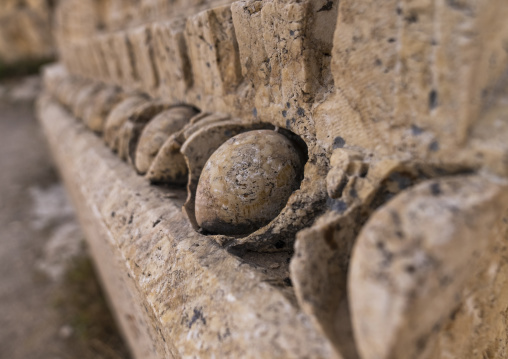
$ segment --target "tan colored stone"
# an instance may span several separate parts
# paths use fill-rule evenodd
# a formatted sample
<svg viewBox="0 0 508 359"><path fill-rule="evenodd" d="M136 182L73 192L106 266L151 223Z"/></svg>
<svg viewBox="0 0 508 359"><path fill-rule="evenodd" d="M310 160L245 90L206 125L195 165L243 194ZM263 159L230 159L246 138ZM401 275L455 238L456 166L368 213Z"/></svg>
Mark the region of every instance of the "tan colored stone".
<svg viewBox="0 0 508 359"><path fill-rule="evenodd" d="M151 120L144 128L142 132L137 145L135 162L136 170L141 174L145 174L148 170L154 159L157 155L160 149L169 137L173 134L181 130L197 112L193 108L185 106L174 107L162 112Z"/></svg>
<svg viewBox="0 0 508 359"><path fill-rule="evenodd" d="M182 203L185 215L171 230L195 241L188 245L213 267L228 252L277 276L269 277L277 292L299 308L295 313L328 349L324 357L365 358L504 358L506 354L505 295L505 230L500 219L508 202L504 182L507 176L508 32L505 0L457 1L400 0L380 3L370 0L294 0L190 1L133 0L110 0L96 11L97 18L73 26L70 20L85 21L71 9L89 12L91 0L64 6L68 16L58 29L59 48L70 75L54 73L45 87L67 108L80 114L90 80L76 80L75 76L121 84L124 90L140 89L173 105L188 104L203 111L171 135L155 130L152 140L137 137L144 123L118 119L113 138L120 143L120 155L134 162L133 149L147 151L145 180L167 184L187 184L187 203L181 190L171 210L161 205L161 212L172 218L179 218ZM232 136L253 129L276 129L299 145L308 156L300 188L292 193L283 209L270 222L247 235L200 235L194 198L202 171L211 154ZM179 285L192 286L200 275L214 283L208 268L196 273L189 267L175 275L157 272L159 257L146 258L128 243L142 243L145 249L161 242L151 229L142 240L140 232L151 225L144 216L129 223L138 201L129 196L130 190L112 185L111 201L103 206L99 216L105 221L127 265L146 283L165 283L140 299L165 298L169 304L150 318L166 323L161 335L171 339L163 355L206 356L213 352L187 350L192 333L174 329L182 311L199 323L202 312L179 310L195 297L180 297ZM221 356L242 357L242 339L237 335L235 352L220 351ZM166 249L172 264L178 262L177 241ZM93 174L80 172L70 155L65 163L88 180ZM219 345L215 336L207 336L200 347ZM139 261L152 272L150 277L131 263ZM294 357L321 357L316 352L300 351ZM422 256L440 260L417 267ZM444 288L439 287L444 274L453 277ZM111 211L121 213L125 220L108 218ZM272 320L255 329L272 331ZM192 295L210 295L202 285ZM378 248L376 240L384 240L391 247ZM217 323L226 317L219 305ZM242 315L227 303L230 315ZM285 264L294 246L290 269ZM297 337L308 345L315 344L306 337ZM454 245L444 248L441 241L448 241ZM77 159L83 156L79 151L71 151ZM155 193L160 189L153 187L146 193ZM243 214L243 206L232 215ZM252 291L242 297L251 300ZM280 350L267 355L277 357ZM96 177L104 182L103 172ZM222 283L216 286L227 293Z"/></svg>
<svg viewBox="0 0 508 359"><path fill-rule="evenodd" d="M146 176L152 183L165 183L181 185L188 183L188 165L184 156L180 151L181 147L192 134L207 124L229 119L229 115L213 114L215 115L205 114L199 114L192 119L189 124L169 137L160 149L157 155L150 166ZM213 145L210 142L207 147L201 146L204 150ZM196 175L199 177L199 173Z"/></svg>
<svg viewBox="0 0 508 359"><path fill-rule="evenodd" d="M211 113L201 113L201 114L194 116L191 120L189 125L184 128L182 133L185 139L190 138L192 134L196 132L202 127L216 123L231 119L231 115L220 113L209 114Z"/></svg>
<svg viewBox="0 0 508 359"><path fill-rule="evenodd" d="M356 206L341 215L335 212L330 213L320 218L312 228L302 230L298 233L294 248L295 252L290 265L291 278L299 304L303 311L309 315L314 325L323 335L329 339L338 356L346 358L359 358L354 341L347 292L347 278L349 255L356 236L361 227L360 211Z"/></svg>
<svg viewBox="0 0 508 359"><path fill-rule="evenodd" d="M338 2L332 1L303 1L299 2L273 1L238 1L232 5L233 19L238 40L242 71L255 89L255 114L259 119L290 130L302 137L310 148L315 144L314 138L315 132L312 116L312 105L314 101L320 101L331 89L332 81L329 69L330 55L333 37L329 30L335 26Z"/></svg>
<svg viewBox="0 0 508 359"><path fill-rule="evenodd" d="M118 88L110 86L105 86L90 99L88 106L84 109L83 116L83 121L89 129L97 133L103 133L105 123L110 111L126 96Z"/></svg>
<svg viewBox="0 0 508 359"><path fill-rule="evenodd" d="M325 183L317 175L318 167L309 160L306 165L304 172L304 176L299 189L292 193L285 206L277 216L265 226L246 236L213 235L214 239L221 245L231 248L239 248L264 252L285 251L291 246L295 233L315 218L318 205L323 199ZM206 116L192 128L192 134L185 140L179 152L184 153L189 170L188 197L184 206L184 210L195 229L199 229L195 216L195 196L199 178L207 160L220 145L236 134L251 130L262 129L274 129L271 125L243 122L238 120L222 121L207 121ZM289 132L283 132L299 146L299 139ZM305 148L301 147L302 153L305 154ZM184 128L184 133L188 131Z"/></svg>
<svg viewBox="0 0 508 359"><path fill-rule="evenodd" d="M349 283L352 317L358 348L363 358L440 358L449 357L474 358L474 352L466 353L463 347L444 346L451 351L433 351L436 338L442 336L445 344L448 340L446 324L454 321L449 319L457 309L481 298L489 295L488 290L497 290L489 286L482 294L471 296L467 294L473 288L481 291L487 283L480 283L484 276L476 277L477 273L493 271L487 282L493 281L500 264L491 265L499 250L505 247L501 234L506 232L506 225L503 220L508 208L508 188L506 184L493 182L481 176L461 176L426 182L406 191L377 212L367 223L360 234L352 256ZM493 343L497 332L493 330L493 336L482 342L483 334L473 332L474 325L456 329L453 335L461 335L461 341L468 338L478 345L474 348L480 352ZM485 316L491 310L489 305L475 309L470 307L467 316L474 317L474 311L485 311ZM501 312L507 311L505 303Z"/></svg>
<svg viewBox="0 0 508 359"><path fill-rule="evenodd" d="M107 72L108 73L110 82L116 85L121 85L123 80L123 75L121 63L122 62L118 55L115 51L116 50L115 43L115 37L109 34L101 37L97 39L102 50L102 54L106 60Z"/></svg>
<svg viewBox="0 0 508 359"><path fill-rule="evenodd" d="M396 154L401 157L409 153L416 158L434 158L441 162L473 161L456 155L467 139L471 125L478 121L484 94L489 91L508 64L502 43L508 36L504 20L506 7L499 5L494 0L477 3L467 2L387 2L380 9L375 2L341 1L334 43L332 71L338 91L331 103L323 103L324 109L315 119L319 127L333 130L323 131L319 138L331 145L338 134L349 144L388 155ZM334 112L340 116L340 120L331 123L328 116ZM488 66L488 57L494 62Z"/></svg>
<svg viewBox="0 0 508 359"><path fill-rule="evenodd" d="M129 116L135 114L137 110L149 104L149 101L146 97L138 95L134 95L126 98L114 107L107 117L104 127L104 135L103 135L105 143L114 151L118 151L119 147L119 133L124 124L128 121Z"/></svg>
<svg viewBox="0 0 508 359"><path fill-rule="evenodd" d="M133 52L133 46L129 39L127 35L124 31L120 31L120 32L112 34L113 42L114 55L119 59L121 67L122 79L122 85L130 89L136 88L135 89L139 88L139 71L136 64Z"/></svg>
<svg viewBox="0 0 508 359"><path fill-rule="evenodd" d="M178 20L156 23L153 24L153 31L155 51L155 62L159 76L160 88L159 87L160 96L176 101L183 101L186 93L193 83L193 78L190 61L188 57L187 48L184 35L185 23L184 19L176 19Z"/></svg>
<svg viewBox="0 0 508 359"><path fill-rule="evenodd" d="M54 96L56 95L58 86L69 76L67 69L61 64L55 63L43 66L42 71L42 75L43 87L46 91Z"/></svg>
<svg viewBox="0 0 508 359"><path fill-rule="evenodd" d="M286 256L267 256L266 262L253 256L242 259L227 252L210 239L195 232L181 212L181 204L186 195L184 190L151 186L109 151L98 137L89 132L83 132L82 127L55 103L42 98L39 104L40 118L54 153L82 220L100 273L121 324L134 350L133 356L141 358L158 358L199 356L258 358L274 357L287 358L334 358L329 344L313 328L306 317L300 312L289 291L281 288L277 269L268 268L276 259L284 267Z"/></svg>
<svg viewBox="0 0 508 359"><path fill-rule="evenodd" d="M135 29L131 29L128 33L129 51L129 56L133 56L131 60L137 70L140 89L149 94L154 94L159 85L159 77L158 70L155 64L155 57L154 53L155 49L154 44L154 36L150 25L146 25Z"/></svg>
<svg viewBox="0 0 508 359"><path fill-rule="evenodd" d="M54 56L55 49L53 39L51 35L51 10L46 1L42 0L21 1L3 1L0 7L0 62L12 65L17 62L46 60Z"/></svg>
<svg viewBox="0 0 508 359"><path fill-rule="evenodd" d="M109 83L113 83L113 75L109 71L109 64L110 60L105 53L102 39L98 38L98 39L89 40L82 43L83 47L81 56L82 66L88 74L83 77L93 78L94 80Z"/></svg>
<svg viewBox="0 0 508 359"><path fill-rule="evenodd" d="M237 46L230 6L225 6L205 11L194 16L188 19L186 25L186 41L192 68L194 80L193 85L198 88L202 96L215 95L224 95L234 90L241 79L240 63L238 57Z"/></svg>
<svg viewBox="0 0 508 359"><path fill-rule="evenodd" d="M330 158L330 170L327 175L326 179L328 196L336 200L342 196L344 189L348 182L350 176L364 177L367 172L368 166L363 160L363 155L353 150L340 150L340 149L333 152Z"/></svg>
<svg viewBox="0 0 508 359"><path fill-rule="evenodd" d="M136 147L142 131L146 124L154 117L169 107L167 103L158 100L154 100L142 104L129 113L125 122L119 129L117 134L118 138L118 154L121 159L127 160L132 164L134 164Z"/></svg>
<svg viewBox="0 0 508 359"><path fill-rule="evenodd" d="M68 108L72 110L72 106L76 103L76 100L81 90L92 83L88 80L84 80L76 78L71 78L61 82L57 89L57 96L62 104Z"/></svg>
<svg viewBox="0 0 508 359"><path fill-rule="evenodd" d="M85 85L80 91L77 95L74 102L71 107L73 112L74 117L78 118L79 120L83 120L85 112L88 107L92 105L91 101L92 102L96 94L100 92L104 87L102 83L92 82L92 83Z"/></svg>
<svg viewBox="0 0 508 359"><path fill-rule="evenodd" d="M183 209L194 229L198 231L200 228L197 222L195 213L196 197L196 193L200 177L203 169L207 161L214 152L225 142L232 137L248 130L259 129L260 127L251 126L236 119L229 118L229 116L221 114L207 115L197 116L192 120L190 125L183 129L182 133L185 140L181 146L180 151L184 156L189 171L187 185L188 196Z"/></svg>
<svg viewBox="0 0 508 359"><path fill-rule="evenodd" d="M350 266L349 260L357 237L365 222L376 210L401 192L427 179L450 174L461 173L465 168L437 168L424 164L402 162L388 158L376 161L351 149L337 148L333 153L330 160L331 167L327 177L327 189L331 197L327 199L327 212L317 220L313 226L298 233L295 245L295 255L291 262L291 276L299 302L303 310L311 316L315 324L331 341L339 353L346 357L357 355L356 348L351 345L353 335L350 318L347 288L348 282L347 277Z"/></svg>
<svg viewBox="0 0 508 359"><path fill-rule="evenodd" d="M289 139L275 131L265 130L255 130L236 135L221 145L210 157L202 170L196 192L195 214L198 225L205 231L217 234L236 235L244 235L250 233L267 224L284 208L291 193L298 188L303 168L303 157Z"/></svg>

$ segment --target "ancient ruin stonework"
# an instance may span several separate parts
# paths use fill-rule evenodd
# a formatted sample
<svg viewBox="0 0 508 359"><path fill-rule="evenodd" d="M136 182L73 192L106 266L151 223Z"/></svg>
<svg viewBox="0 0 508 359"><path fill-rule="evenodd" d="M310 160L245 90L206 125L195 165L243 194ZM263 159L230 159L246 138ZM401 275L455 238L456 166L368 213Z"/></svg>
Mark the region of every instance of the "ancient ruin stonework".
<svg viewBox="0 0 508 359"><path fill-rule="evenodd" d="M39 99L38 113L65 180L77 206L103 280L136 358L192 357L273 358L508 358L508 316L506 244L508 229L508 10L503 0L460 1L284 0L201 1L133 0L63 0L54 14L60 62L44 69L45 92Z"/></svg>

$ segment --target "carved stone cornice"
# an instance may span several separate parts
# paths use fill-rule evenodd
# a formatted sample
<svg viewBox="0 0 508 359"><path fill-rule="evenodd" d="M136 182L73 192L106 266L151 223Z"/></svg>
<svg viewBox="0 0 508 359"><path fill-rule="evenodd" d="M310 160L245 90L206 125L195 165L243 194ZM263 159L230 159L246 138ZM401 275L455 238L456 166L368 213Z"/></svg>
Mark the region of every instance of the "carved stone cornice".
<svg viewBox="0 0 508 359"><path fill-rule="evenodd" d="M463 1L388 1L381 3L369 0L314 1L244 0L185 14L177 3L172 14L150 19L143 11L132 20L103 20L105 29L66 35L62 20L59 38L62 65L45 69L46 98L41 102L41 117L57 153L70 151L68 158L62 154L61 167L82 171L74 161L89 156L85 143L92 143L94 162L107 165L107 177L119 185L110 185L112 205L97 198L101 182L91 172L76 180L66 175L80 200L90 195L89 208L115 206L111 213L123 213L128 226L109 234L113 241L136 240L132 251L155 251L155 241L135 236L151 225L145 217L131 226L132 197L132 186L157 194L169 190L147 184L187 185L186 190L168 191L179 199L157 199L157 209L178 220L167 232L173 238L167 256L177 255L180 241L193 249L178 260L199 252L201 271L194 283L190 277L197 270L180 263L191 292L184 288L172 292L168 286L157 288L157 298L167 297L167 304L177 303L202 299L206 290L200 276L213 276L217 292L224 283L242 281L233 268L221 265L229 261L262 270L267 279L254 279L235 294L256 305L265 299L267 306L234 308L227 316L224 301L198 305L212 307L214 322L246 313L259 319L253 327L241 322L229 353L223 351L214 343L186 344L181 335L191 336L193 324L213 322L199 307L177 324L175 312L167 318L157 310L147 322L165 322L171 355L267 356L284 357L405 358L486 357L505 357L507 305L503 295L507 276L505 241L507 237L508 69L508 9L501 0ZM241 234L210 233L201 228L194 209L201 175L212 155L242 134L254 130L270 130L282 135L305 158L303 169L298 166L297 185L272 221ZM164 283L172 271L145 258L140 268L142 275L155 265L159 282ZM292 318L265 320L274 309L278 314L281 297ZM269 333L247 349L241 338L259 331ZM78 145L56 139L66 127ZM103 149L104 143L131 165L130 169ZM105 140L81 132L77 119ZM252 289L260 282L271 287L267 296ZM151 301L153 293L136 287L142 301ZM103 211L93 221L117 223ZM219 342L227 335L213 326ZM61 118L53 125L48 119L53 112ZM72 119L54 101L74 114ZM62 19L71 6L60 11Z"/></svg>

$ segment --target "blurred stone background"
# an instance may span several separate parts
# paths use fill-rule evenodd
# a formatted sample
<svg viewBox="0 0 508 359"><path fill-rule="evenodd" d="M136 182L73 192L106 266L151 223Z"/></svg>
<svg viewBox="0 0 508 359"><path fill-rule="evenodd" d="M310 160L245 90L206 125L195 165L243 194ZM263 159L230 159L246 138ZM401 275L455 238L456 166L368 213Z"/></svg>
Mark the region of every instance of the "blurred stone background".
<svg viewBox="0 0 508 359"><path fill-rule="evenodd" d="M54 4L52 0L2 0L0 3L0 74L7 73L9 69L31 66L35 66L53 57L55 53L51 27L52 19L52 11Z"/></svg>
<svg viewBox="0 0 508 359"><path fill-rule="evenodd" d="M129 357L128 350L121 337L103 294L85 245L83 236L47 149L44 137L34 115L35 99L40 90L39 66L55 58L52 30L54 1L49 0L0 0L0 162L2 166L0 176L0 359L63 358L96 358L113 359Z"/></svg>

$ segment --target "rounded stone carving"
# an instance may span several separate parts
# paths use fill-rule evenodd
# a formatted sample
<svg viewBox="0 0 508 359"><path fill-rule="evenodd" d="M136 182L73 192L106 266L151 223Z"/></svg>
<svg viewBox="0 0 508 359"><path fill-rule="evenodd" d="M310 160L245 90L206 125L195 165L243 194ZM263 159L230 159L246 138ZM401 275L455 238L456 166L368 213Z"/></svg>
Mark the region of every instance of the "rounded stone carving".
<svg viewBox="0 0 508 359"><path fill-rule="evenodd" d="M137 171L141 174L145 174L149 169L153 161L160 149L171 135L181 130L197 112L194 108L186 106L177 106L169 109L159 114L148 123L143 130L138 143L136 153L135 164Z"/></svg>
<svg viewBox="0 0 508 359"><path fill-rule="evenodd" d="M303 170L304 161L300 152L288 138L277 132L270 130L256 130L243 133L231 138L219 147L208 160L200 176L196 194L195 210L196 220L199 226L208 233L230 235L243 235L248 234L267 224L279 214L286 204L292 192L299 188Z"/></svg>

